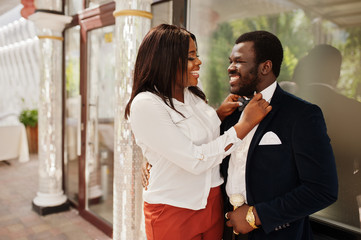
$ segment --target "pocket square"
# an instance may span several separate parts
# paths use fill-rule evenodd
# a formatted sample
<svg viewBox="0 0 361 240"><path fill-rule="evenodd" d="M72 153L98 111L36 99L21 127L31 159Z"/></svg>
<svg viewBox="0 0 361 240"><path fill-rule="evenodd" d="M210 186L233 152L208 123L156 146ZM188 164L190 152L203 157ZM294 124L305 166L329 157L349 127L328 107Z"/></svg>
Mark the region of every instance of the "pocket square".
<svg viewBox="0 0 361 240"><path fill-rule="evenodd" d="M265 133L262 138L259 144L260 145L278 145L282 144L281 140L279 138L274 132L270 131L266 133Z"/></svg>

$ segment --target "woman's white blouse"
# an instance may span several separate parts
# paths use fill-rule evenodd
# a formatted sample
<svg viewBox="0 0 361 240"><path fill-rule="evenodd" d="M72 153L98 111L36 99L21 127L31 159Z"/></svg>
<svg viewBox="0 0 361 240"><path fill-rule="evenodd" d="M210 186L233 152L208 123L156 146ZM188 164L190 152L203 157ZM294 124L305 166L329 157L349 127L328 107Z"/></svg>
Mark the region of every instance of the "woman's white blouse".
<svg viewBox="0 0 361 240"><path fill-rule="evenodd" d="M183 103L173 99L175 108L184 115L184 117L166 105L161 98L151 92L142 92L135 97L131 105L130 116L131 127L137 143L142 150L143 154L151 165L148 189L143 192L144 201L153 204L164 204L196 210L205 208L210 188L221 185L223 181L220 175L219 166L223 158L231 153L242 142L238 138L233 127L220 137L219 129L220 121L214 109L207 104L201 99L185 89ZM233 146L228 150L224 150L231 142Z"/></svg>

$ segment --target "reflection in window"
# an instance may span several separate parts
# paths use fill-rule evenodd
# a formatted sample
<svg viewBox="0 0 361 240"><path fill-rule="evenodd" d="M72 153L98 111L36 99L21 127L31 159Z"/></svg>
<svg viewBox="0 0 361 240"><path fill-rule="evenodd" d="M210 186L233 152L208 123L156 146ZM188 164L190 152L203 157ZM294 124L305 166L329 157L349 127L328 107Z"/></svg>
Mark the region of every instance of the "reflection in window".
<svg viewBox="0 0 361 240"><path fill-rule="evenodd" d="M360 233L361 185L361 156L359 136L361 135L361 15L354 14L352 19L347 16L335 18L323 19L316 11L312 12L304 10L290 1L272 1L268 0L246 1L190 1L188 27L197 37L200 57L203 62L201 69L201 77L202 85L209 101L214 106L218 106L229 92L227 69L229 62L228 58L235 41L242 33L255 30L268 30L279 37L284 47L284 60L278 80L285 90L289 91L320 106L324 114L336 159L339 181L339 194L338 201L331 206L313 215L316 218ZM321 44L326 44L333 47L333 53L323 50L313 50ZM349 11L360 12L361 4L356 1ZM306 66L299 66L307 54L307 62L313 61ZM296 76L297 70L302 74Z"/></svg>
<svg viewBox="0 0 361 240"><path fill-rule="evenodd" d="M172 14L173 2L171 1L163 1L151 5L151 12L153 13L153 17L151 22L151 26L154 27L160 24L165 23L171 23L172 21Z"/></svg>
<svg viewBox="0 0 361 240"><path fill-rule="evenodd" d="M114 144L114 112L115 90L115 45L113 41L114 26L108 26L88 32L88 84L87 107L88 111L86 133L86 173L87 195L87 208L110 223L112 223L113 217L113 166Z"/></svg>
<svg viewBox="0 0 361 240"><path fill-rule="evenodd" d="M81 102L79 86L80 86L80 27L77 26L66 30L65 35L65 76L66 80L65 95L65 119L64 154L64 158L66 173L66 193L69 199L77 203L78 201L79 172L78 167L78 157L80 154L80 133L81 111Z"/></svg>

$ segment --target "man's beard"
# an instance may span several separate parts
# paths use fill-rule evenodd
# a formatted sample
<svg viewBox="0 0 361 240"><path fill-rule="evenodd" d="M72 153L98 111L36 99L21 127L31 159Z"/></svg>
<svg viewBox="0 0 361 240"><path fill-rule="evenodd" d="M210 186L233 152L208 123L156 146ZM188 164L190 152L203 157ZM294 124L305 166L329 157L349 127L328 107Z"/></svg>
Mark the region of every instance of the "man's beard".
<svg viewBox="0 0 361 240"><path fill-rule="evenodd" d="M256 72L255 76L247 85L239 86L239 89L233 92L231 90L231 93L236 94L240 96L253 97L255 91L256 93L257 91L257 85L258 85L260 80L258 77L258 73Z"/></svg>

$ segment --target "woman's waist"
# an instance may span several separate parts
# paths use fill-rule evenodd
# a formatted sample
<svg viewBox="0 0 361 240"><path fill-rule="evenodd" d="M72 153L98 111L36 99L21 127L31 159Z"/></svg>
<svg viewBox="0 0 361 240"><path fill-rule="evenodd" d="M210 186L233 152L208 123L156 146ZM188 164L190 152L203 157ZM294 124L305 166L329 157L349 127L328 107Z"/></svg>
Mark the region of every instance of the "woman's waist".
<svg viewBox="0 0 361 240"><path fill-rule="evenodd" d="M171 191L153 191L149 189L148 190L144 190L143 194L143 198L146 203L151 204L164 204L176 207L185 208L189 209L196 210L202 209L206 207L207 201L208 199L212 199L222 194L219 186L213 187L205 187L204 189L200 189L191 186L187 189L180 189L177 191L175 189Z"/></svg>
<svg viewBox="0 0 361 240"><path fill-rule="evenodd" d="M169 191L180 191L178 190L186 191L191 188L195 188L200 191L206 187L213 187L218 186L223 183L223 179L220 174L219 165L207 170L200 174L195 174L191 173L180 167L172 165L171 166L166 163L158 163L151 167L150 173L148 189L152 191L160 192Z"/></svg>

